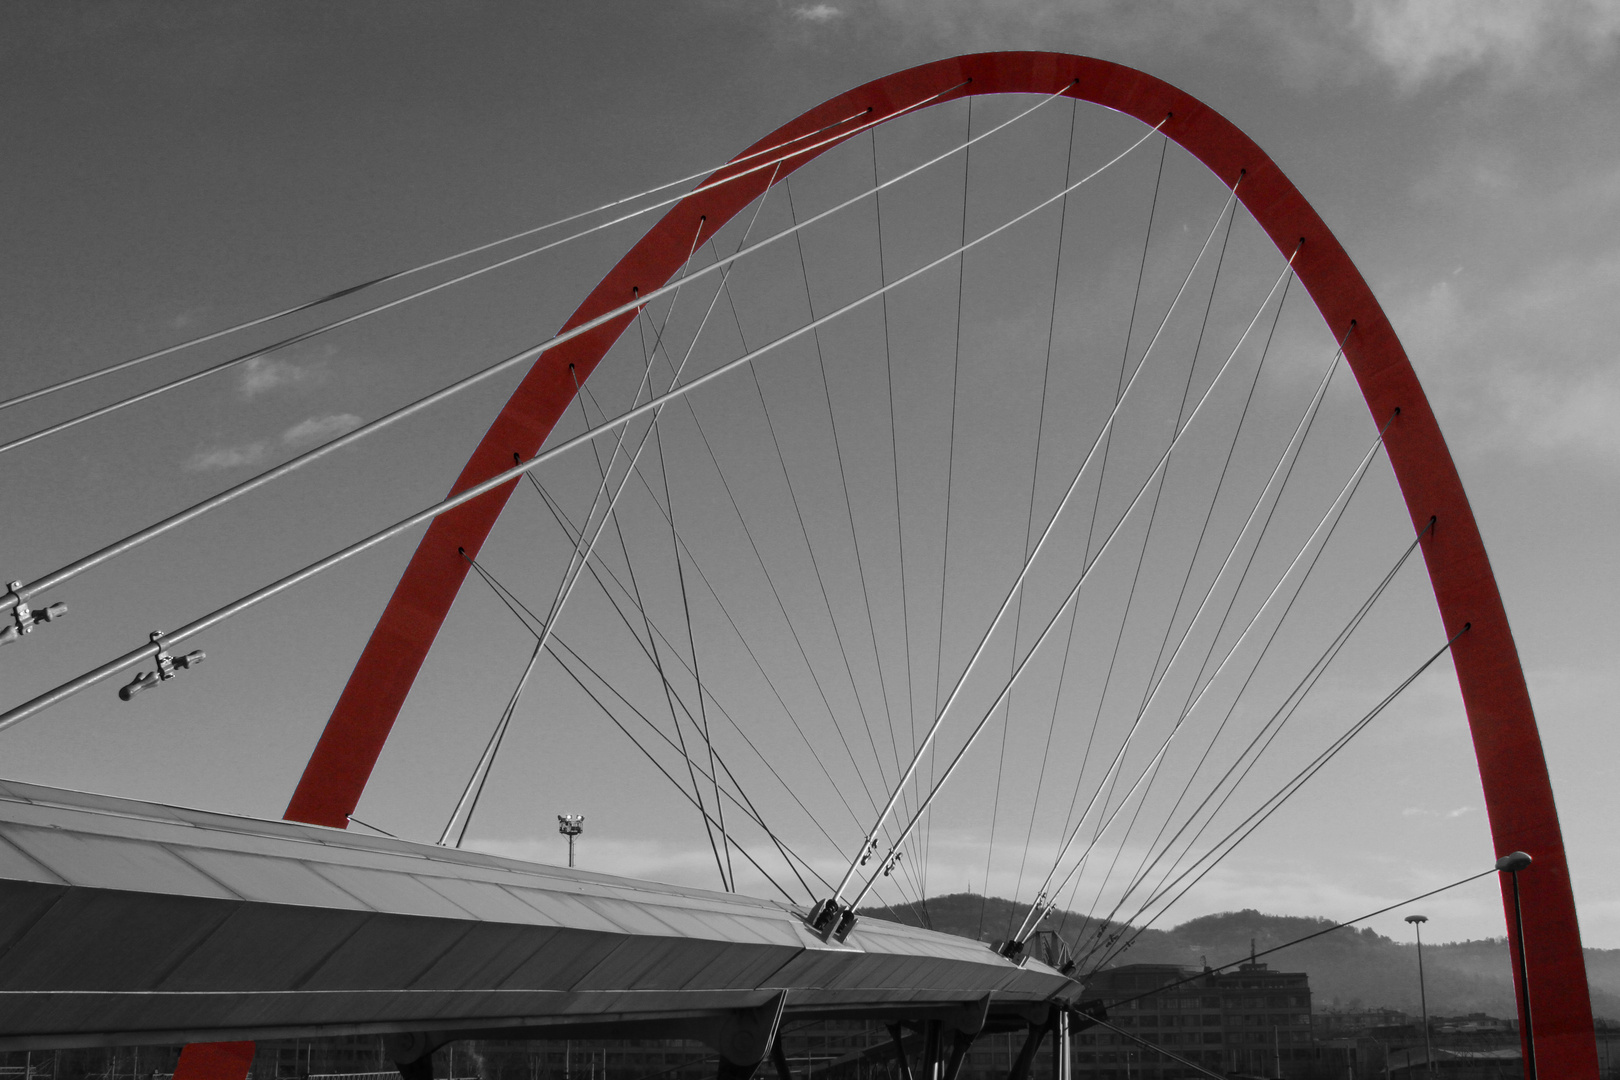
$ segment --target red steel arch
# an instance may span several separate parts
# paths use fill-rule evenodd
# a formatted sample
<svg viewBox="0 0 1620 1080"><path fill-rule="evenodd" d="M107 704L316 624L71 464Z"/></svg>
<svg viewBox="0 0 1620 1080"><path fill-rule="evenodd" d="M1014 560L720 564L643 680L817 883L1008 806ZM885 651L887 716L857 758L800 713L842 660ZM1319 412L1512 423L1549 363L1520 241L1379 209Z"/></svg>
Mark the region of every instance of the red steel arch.
<svg viewBox="0 0 1620 1080"><path fill-rule="evenodd" d="M1145 73L1101 60L1053 53L1001 51L938 61L878 79L812 109L749 147L736 161L827 127L864 109L876 121L938 94L940 103L972 94L1063 92L1157 125L1231 187L1243 175L1238 197L1285 255L1305 240L1294 268L1336 338L1354 324L1344 350L1374 419L1381 426L1399 409L1385 444L1416 530L1437 519L1421 543L1446 632L1458 636L1452 651L1473 738L1496 850L1530 852L1535 864L1522 875L1526 948L1532 981L1535 1046L1542 1076L1597 1076L1597 1058L1583 957L1558 819L1532 708L1502 601L1459 476L1416 375L1379 304L1335 237L1274 162L1229 121L1187 94ZM516 481L435 520L418 546L334 710L285 814L293 819L343 828L356 805L395 719L468 570L457 549L478 553ZM454 494L511 466L513 452L533 457L574 396L573 365L583 381L633 319L626 315L543 355L500 413L451 490ZM704 241L766 189L771 174L764 170L694 194L673 207L598 285L564 326L574 327L668 281L686 260L695 230ZM785 162L778 179L817 155L818 151ZM710 180L740 172L734 161Z"/></svg>

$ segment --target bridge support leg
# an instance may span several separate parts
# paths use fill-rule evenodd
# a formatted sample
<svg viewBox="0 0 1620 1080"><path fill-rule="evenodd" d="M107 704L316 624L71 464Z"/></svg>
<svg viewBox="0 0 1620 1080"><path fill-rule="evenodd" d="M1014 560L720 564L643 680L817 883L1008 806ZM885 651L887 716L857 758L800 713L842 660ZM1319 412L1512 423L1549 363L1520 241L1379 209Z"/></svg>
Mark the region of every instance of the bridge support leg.
<svg viewBox="0 0 1620 1080"><path fill-rule="evenodd" d="M940 1075L942 1040L942 1023L937 1020L930 1020L925 1022L923 1030L924 1054L922 1069L922 1080L941 1080Z"/></svg>
<svg viewBox="0 0 1620 1080"><path fill-rule="evenodd" d="M423 1032L413 1032L402 1034L385 1036L384 1051L389 1060L393 1061L403 1080L433 1080L432 1054L448 1040Z"/></svg>
<svg viewBox="0 0 1620 1080"><path fill-rule="evenodd" d="M780 1053L778 1036L780 1019L787 999L785 991L756 1008L737 1011L712 1024L701 1038L719 1052L718 1080L752 1080L767 1056L775 1058ZM784 1053L777 1065L779 1072L787 1065Z"/></svg>
<svg viewBox="0 0 1620 1080"><path fill-rule="evenodd" d="M1052 1023L1052 1080L1072 1080L1071 1024L1069 1015L1066 1010L1056 1009Z"/></svg>
<svg viewBox="0 0 1620 1080"><path fill-rule="evenodd" d="M1049 1020L1040 1024L1030 1023L1025 1042L1018 1055L1008 1076L1008 1080L1027 1080L1041 1043L1051 1024Z"/></svg>
<svg viewBox="0 0 1620 1080"><path fill-rule="evenodd" d="M793 1080L791 1069L788 1062L782 1042L780 1032L773 1041L771 1049L771 1059L776 1071L779 1080Z"/></svg>
<svg viewBox="0 0 1620 1080"><path fill-rule="evenodd" d="M904 1044L904 1033L902 1027L898 1024L889 1024L887 1028L891 1036L898 1065L899 1080L914 1080L912 1069Z"/></svg>

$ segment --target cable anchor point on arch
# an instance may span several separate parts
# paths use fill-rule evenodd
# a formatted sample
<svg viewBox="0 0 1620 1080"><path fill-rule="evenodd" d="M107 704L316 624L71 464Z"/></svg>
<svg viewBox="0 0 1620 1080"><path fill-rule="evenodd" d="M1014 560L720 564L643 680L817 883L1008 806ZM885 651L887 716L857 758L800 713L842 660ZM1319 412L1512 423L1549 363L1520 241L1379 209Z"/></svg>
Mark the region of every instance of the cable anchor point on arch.
<svg viewBox="0 0 1620 1080"><path fill-rule="evenodd" d="M21 581L10 581L6 595L15 599L12 609L12 624L0 630L0 646L19 640L24 636L31 633L38 625L51 622L67 613L68 609L65 603L57 602L35 610L29 605Z"/></svg>
<svg viewBox="0 0 1620 1080"><path fill-rule="evenodd" d="M176 677L179 669L189 669L198 665L206 659L205 651L197 650L176 658L166 650L163 643L164 631L153 630L150 635L151 642L158 647L155 656L156 670L139 672L133 680L118 691L120 700L129 701L138 693Z"/></svg>

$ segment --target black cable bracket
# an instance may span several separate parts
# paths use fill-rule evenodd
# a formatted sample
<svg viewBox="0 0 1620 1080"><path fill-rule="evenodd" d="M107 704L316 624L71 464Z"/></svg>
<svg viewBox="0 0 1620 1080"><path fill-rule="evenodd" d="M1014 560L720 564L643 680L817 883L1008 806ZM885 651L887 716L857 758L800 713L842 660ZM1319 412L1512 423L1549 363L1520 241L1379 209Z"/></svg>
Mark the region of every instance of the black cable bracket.
<svg viewBox="0 0 1620 1080"><path fill-rule="evenodd" d="M6 596L16 597L12 610L12 624L0 630L0 645L17 641L34 630L36 626L53 621L67 613L68 609L64 602L54 603L35 610L27 602L21 581L10 581Z"/></svg>
<svg viewBox="0 0 1620 1080"><path fill-rule="evenodd" d="M158 647L155 656L156 670L138 673L133 680L119 690L118 695L121 700L130 702L136 694L177 677L179 669L191 669L206 660L206 653L199 649L176 658L164 647L164 631L153 630L150 635L150 641Z"/></svg>

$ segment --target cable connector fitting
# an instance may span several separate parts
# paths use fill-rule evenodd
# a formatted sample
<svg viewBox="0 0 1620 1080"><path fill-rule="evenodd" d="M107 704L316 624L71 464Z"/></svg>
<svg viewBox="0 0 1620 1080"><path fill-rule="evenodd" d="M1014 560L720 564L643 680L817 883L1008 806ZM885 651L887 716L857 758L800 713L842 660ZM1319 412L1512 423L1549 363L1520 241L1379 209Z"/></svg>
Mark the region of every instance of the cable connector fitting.
<svg viewBox="0 0 1620 1080"><path fill-rule="evenodd" d="M835 898L828 898L817 903L806 917L805 921L810 930L824 941L835 941L841 943L845 940L857 921L855 912Z"/></svg>
<svg viewBox="0 0 1620 1080"><path fill-rule="evenodd" d="M878 841L876 837L870 837L867 841L859 861L859 865L863 866L867 864L875 853L878 846Z"/></svg>
<svg viewBox="0 0 1620 1080"><path fill-rule="evenodd" d="M152 631L149 639L160 648L155 657L156 671L138 673L131 682L120 688L118 695L122 701L130 701L138 693L176 677L179 669L189 669L198 665L206 659L205 651L197 650L179 657L172 656L162 645L163 631Z"/></svg>
<svg viewBox="0 0 1620 1080"><path fill-rule="evenodd" d="M903 855L903 851L895 850L890 854L885 863L882 873L884 877L891 876L894 871L897 867Z"/></svg>
<svg viewBox="0 0 1620 1080"><path fill-rule="evenodd" d="M23 635L30 634L37 625L50 622L66 614L69 608L63 603L55 603L39 609L32 608L23 597L21 581L8 582L8 594L17 598L11 612L13 624L0 630L0 645L7 644L21 639Z"/></svg>

